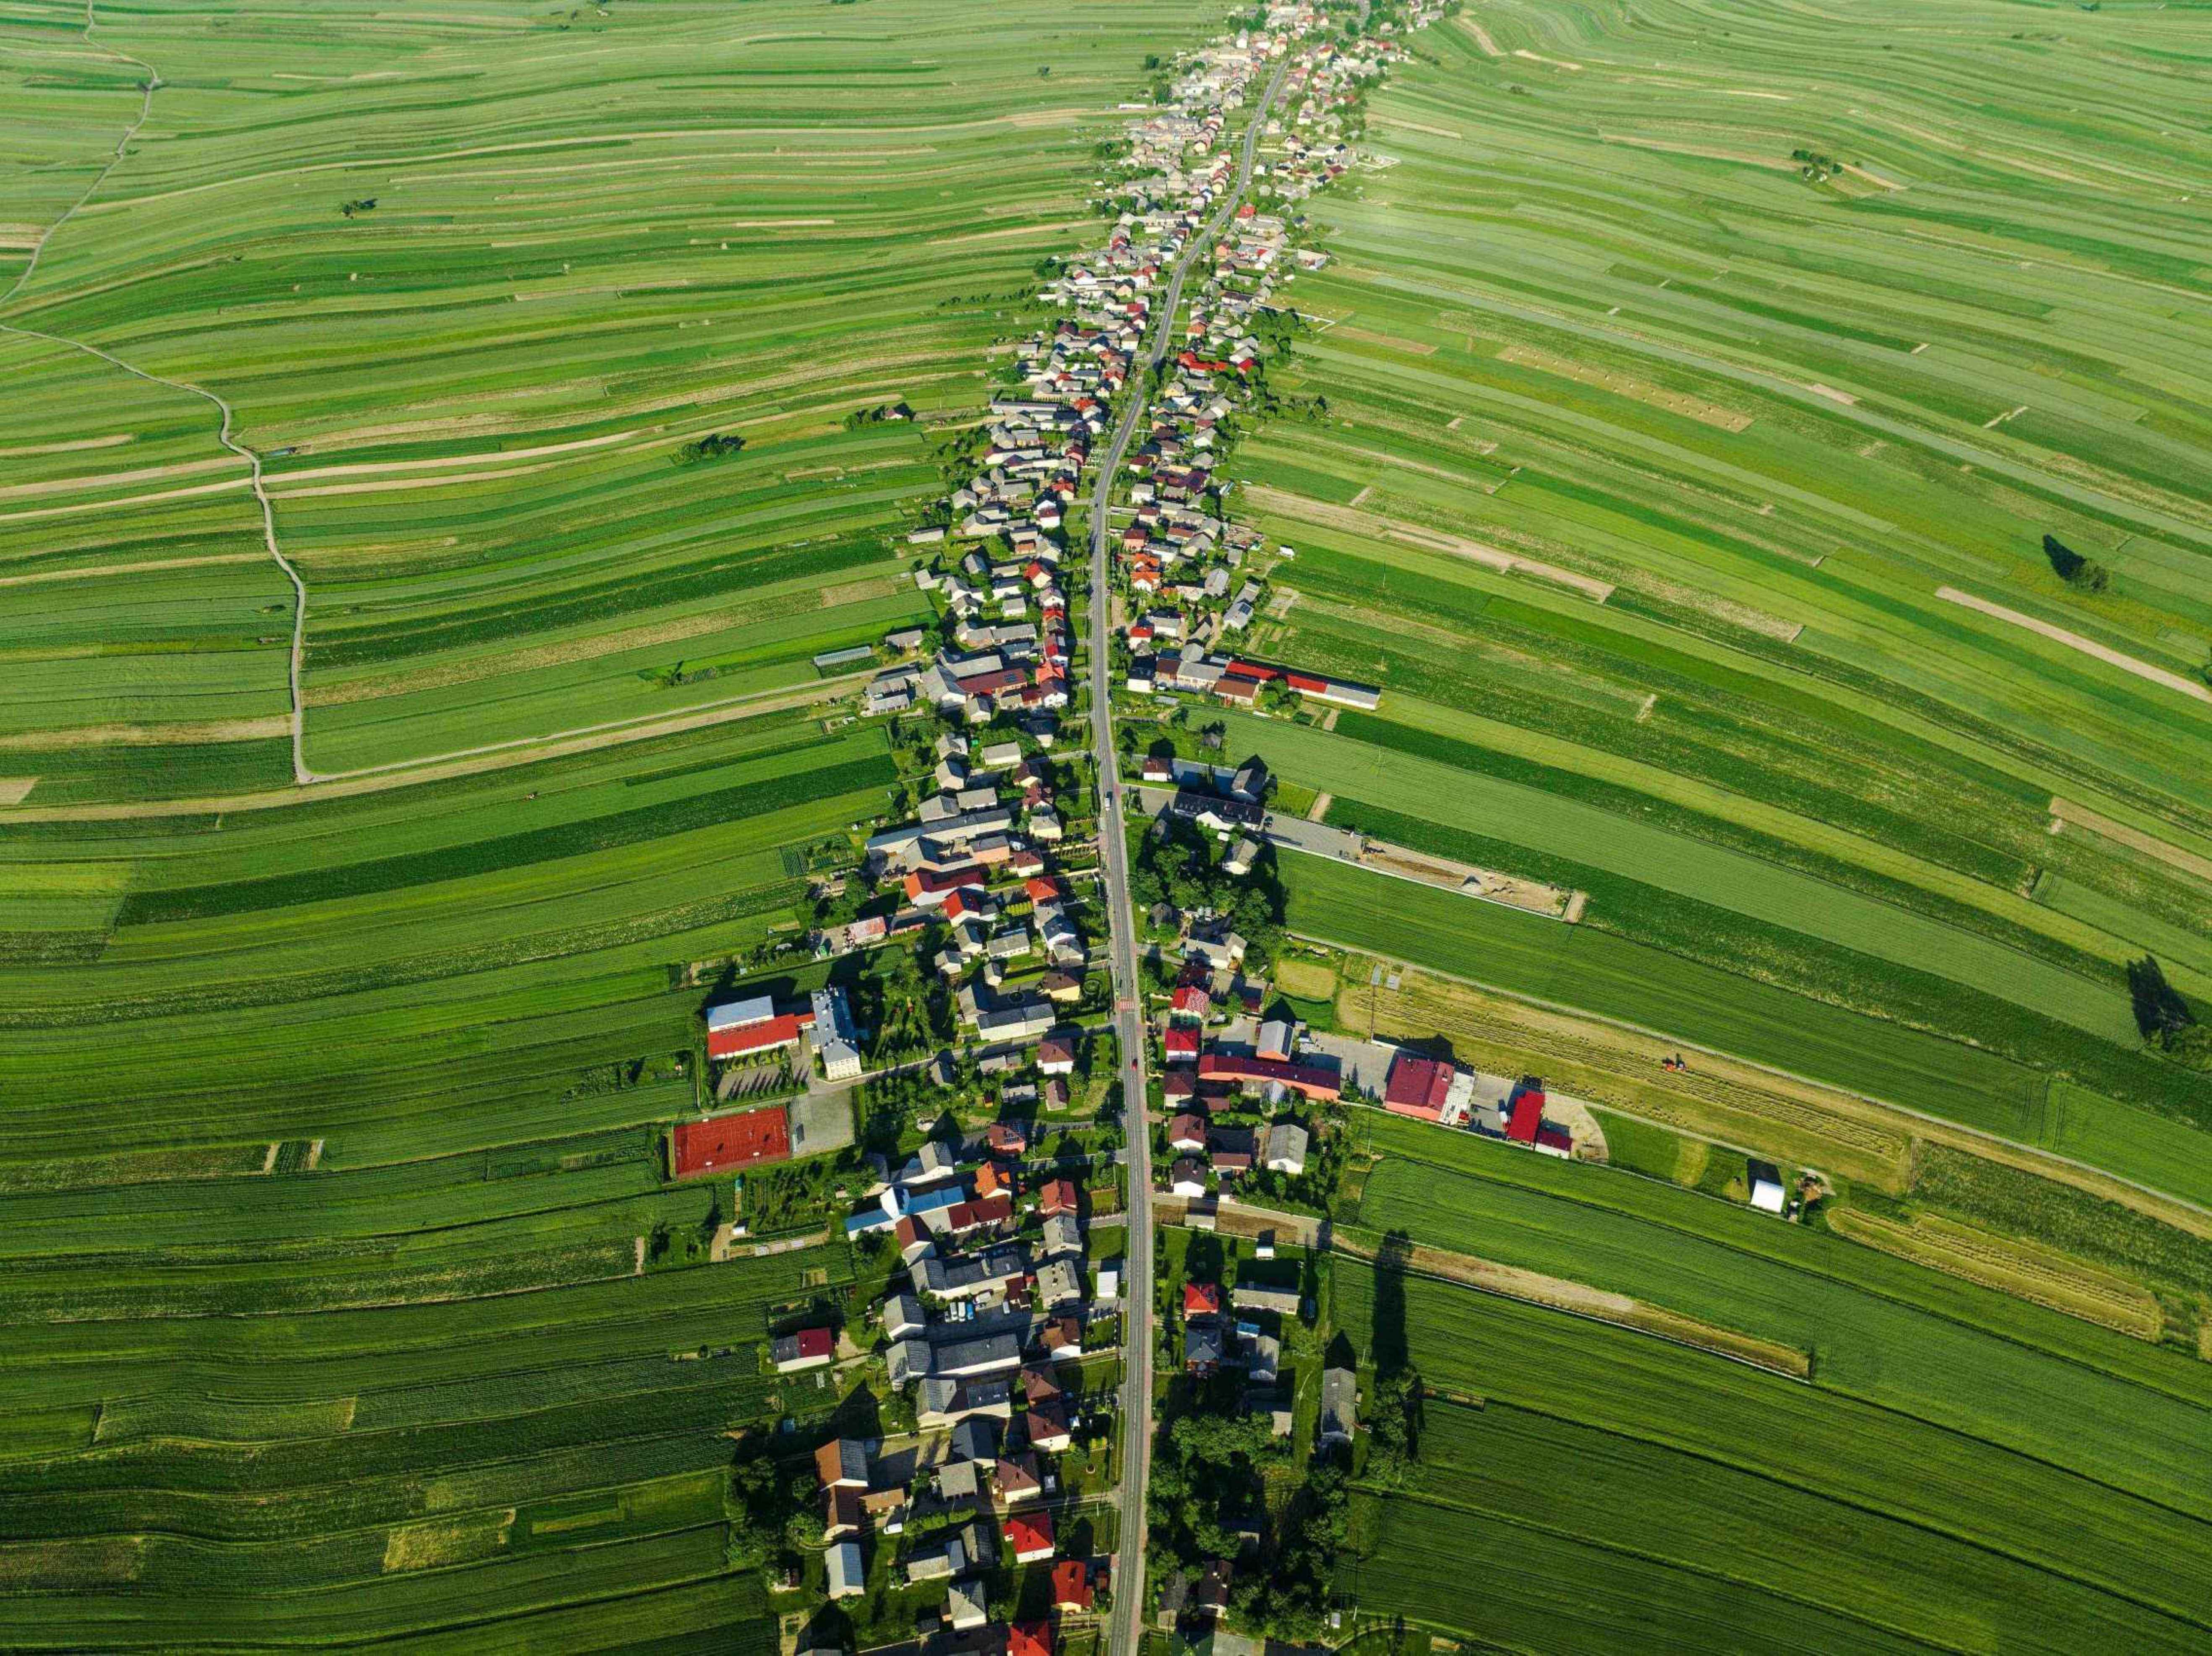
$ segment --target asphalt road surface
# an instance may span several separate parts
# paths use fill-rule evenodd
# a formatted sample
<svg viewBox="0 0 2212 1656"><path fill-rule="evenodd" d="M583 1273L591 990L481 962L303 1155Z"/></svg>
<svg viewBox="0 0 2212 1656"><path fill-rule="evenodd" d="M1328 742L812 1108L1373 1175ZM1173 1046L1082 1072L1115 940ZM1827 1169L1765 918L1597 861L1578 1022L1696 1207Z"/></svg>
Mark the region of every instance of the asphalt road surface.
<svg viewBox="0 0 2212 1656"><path fill-rule="evenodd" d="M1164 360L1187 273L1202 253L1208 253L1249 188L1258 138L1289 66L1288 56L1274 70L1251 116L1241 149L1237 173L1214 218L1191 236L1152 319L1153 339L1098 475L1091 515L1091 682L1093 739L1103 807L1100 818L1102 901L1109 917L1115 1027L1121 1057L1129 1204L1123 1296L1127 1309L1124 1392L1121 1405L1123 1468L1119 1487L1121 1510L1109 1656L1134 1656L1141 1645L1145 1600L1146 1492L1149 1466L1153 1303L1150 1150L1144 1041L1120 779L1111 713L1111 615L1108 579L1108 511L1115 477L1146 411L1143 370Z"/></svg>

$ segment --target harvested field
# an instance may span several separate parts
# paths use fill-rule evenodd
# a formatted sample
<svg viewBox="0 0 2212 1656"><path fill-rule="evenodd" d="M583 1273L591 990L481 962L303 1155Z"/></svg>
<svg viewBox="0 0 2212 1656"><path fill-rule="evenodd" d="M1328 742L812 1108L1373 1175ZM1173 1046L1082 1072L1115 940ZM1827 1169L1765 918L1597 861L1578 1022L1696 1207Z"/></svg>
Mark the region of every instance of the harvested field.
<svg viewBox="0 0 2212 1656"><path fill-rule="evenodd" d="M1845 1207L1831 1211L1827 1223L1838 1234L1887 1253L2142 1339L2156 1341L2163 1332L2166 1317L2154 1295L2122 1278L2094 1270L2056 1253L1924 1214L1907 1224Z"/></svg>

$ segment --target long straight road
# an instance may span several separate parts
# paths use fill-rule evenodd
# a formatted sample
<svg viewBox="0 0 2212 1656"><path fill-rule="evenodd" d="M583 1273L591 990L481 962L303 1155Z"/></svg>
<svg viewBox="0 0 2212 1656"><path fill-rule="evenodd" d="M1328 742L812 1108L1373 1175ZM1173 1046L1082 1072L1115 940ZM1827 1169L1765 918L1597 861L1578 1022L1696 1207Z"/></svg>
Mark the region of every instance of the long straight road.
<svg viewBox="0 0 2212 1656"><path fill-rule="evenodd" d="M1091 507L1090 683L1094 746L1102 806L1100 819L1102 901L1109 917L1110 968L1115 997L1114 1026L1121 1054L1129 1203L1123 1294L1127 1310L1122 1425L1121 1509L1109 1656L1135 1656L1141 1644L1145 1599L1146 1495L1151 1437L1152 1274L1149 1126L1145 1046L1120 779L1111 709L1111 617L1108 570L1108 511L1116 476L1146 410L1145 383L1150 367L1164 360L1187 274L1200 253L1207 253L1249 188L1258 138L1290 64L1288 56L1274 70L1253 112L1244 136L1236 179L1213 217L1193 234L1152 316L1152 345L1133 376L1135 384L1101 465Z"/></svg>

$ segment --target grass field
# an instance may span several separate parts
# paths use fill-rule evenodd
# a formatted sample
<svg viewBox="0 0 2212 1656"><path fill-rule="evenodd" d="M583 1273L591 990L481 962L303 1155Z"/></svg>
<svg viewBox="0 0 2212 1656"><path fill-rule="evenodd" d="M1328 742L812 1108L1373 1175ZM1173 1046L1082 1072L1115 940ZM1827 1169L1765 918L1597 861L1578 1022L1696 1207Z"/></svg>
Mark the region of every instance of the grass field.
<svg viewBox="0 0 2212 1656"><path fill-rule="evenodd" d="M776 1623L757 1573L726 1560L725 1483L736 1433L838 1408L840 1387L764 1375L758 1350L780 1312L860 1292L843 1244L695 1265L730 1183L665 1184L662 1129L697 1110L696 1013L720 974L763 959L787 993L831 970L793 956L810 872L842 868L899 777L886 731L825 718L814 657L931 613L904 573L902 530L945 486L932 441L980 408L995 343L1032 325L1033 264L1090 236L1093 151L1155 54L1197 40L1217 15L1144 3L1080 17L1021 0L975 15L916 3L521 7L111 8L34 0L0 27L0 1641L15 1649L265 1649L363 1640L397 1652L772 1650ZM250 454L261 461L276 541L306 580L305 760L314 772L373 773L292 788L289 582L264 543ZM848 415L902 399L920 419L847 428ZM746 440L730 458L678 464L710 432Z"/></svg>
<svg viewBox="0 0 2212 1656"><path fill-rule="evenodd" d="M2033 1140L2045 1077L2174 1119L2212 1126L2208 1083L2140 1049L2120 968L2149 949L2192 1001L2211 996L2212 893L2185 866L2212 830L2212 707L2191 692L2212 644L2212 429L2197 414L2212 367L2200 312L2208 244L2190 197L2209 179L2192 129L2172 120L2212 64L2177 16L2140 7L2045 15L1960 0L1843 30L1763 3L1573 11L1486 0L1418 37L1421 58L1370 98L1366 144L1382 159L1311 205L1332 263L1294 289L1314 331L1297 340L1285 388L1327 399L1325 418L1270 422L1235 453L1245 511L1297 553L1271 570L1297 597L1256 625L1251 651L1382 686L1381 707L1304 728L1231 722L1298 790L1329 791L1331 822L1591 894L1583 927L1547 968L1554 997L1705 1040L1686 1022L1741 1019L1768 1061ZM1489 959L1510 923L1455 908L1444 952ZM2075 796L2151 847L2052 821L2052 800ZM2069 1152L2156 1179L2131 1131ZM2102 587L2065 581L2042 548L2047 533L2108 572ZM1949 589L2080 636L2100 656L1941 596ZM1945 1038L1959 1056L1831 1015L1838 1008ZM1437 914L1384 901L1411 941Z"/></svg>
<svg viewBox="0 0 2212 1656"><path fill-rule="evenodd" d="M1670 1180L1708 1187L1726 1152L1712 1149L1689 1168L1672 1137L1608 1114L1608 1142L1623 1125L1617 1168L1562 1162L1370 1111L1357 1129L1378 1161L1362 1181L1347 1234L1370 1243L1382 1234L1583 1283L1810 1352L1810 1383L1799 1385L1682 1347L1468 1291L1416 1263L1413 1275L1340 1256L1333 1271L1337 1323L1375 1360L1410 1361L1432 1389L1408 1478L1361 1511L1340 1581L1365 1616L1402 1614L1443 1631L1505 1645L1571 1635L1577 1648L1759 1647L1767 1620L1788 1606L1789 1643L1816 1648L2069 1648L2112 1617L2129 1648L2185 1647L2203 1639L2212 1601L2179 1575L2212 1555L2212 1493L2186 1443L2202 1437L2212 1391L2192 1325L2162 1330L2160 1301L2203 1279L2203 1243L2136 1216L1948 1149L1924 1149L1910 1226L1850 1208L1837 1215L1836 1232L1783 1222ZM1534 1551L1572 1570L1503 1571L1497 1592L1469 1592L1435 1562L1478 1547ZM2102 1537L2094 1564L2059 1533ZM2005 1240L2047 1234L2054 1247Z"/></svg>
<svg viewBox="0 0 2212 1656"><path fill-rule="evenodd" d="M1504 1645L1551 1647L1568 1628L1575 1648L1807 1647L2069 1648L2103 1637L2147 1650L2199 1645L2212 1610L2199 1580L2212 1525L2074 1471L1841 1394L1650 1338L1418 1277L1394 1281L1341 1259L1333 1268L1337 1322L1357 1338L1401 1341L1426 1385L1482 1400L1479 1412L1431 1399L1410 1491L1381 1500L1359 1525L1373 1550L1346 1562L1339 1582L1369 1614L1400 1613L1448 1633ZM1477 1552L1499 1562L1471 1592L1463 1562ZM1510 1560L1533 1555L1572 1568L1512 1568Z"/></svg>
<svg viewBox="0 0 2212 1656"><path fill-rule="evenodd" d="M0 71L13 88L0 133L23 160L0 183L1 318L0 359L15 393L0 414L0 652L18 695L0 725L0 775L35 778L43 799L191 792L283 781L291 590L264 551L247 461L218 446L216 395L235 409L234 437L263 460L278 542L307 580L307 761L329 773L659 713L811 677L813 652L873 637L921 611L889 547L939 482L926 428L980 407L990 347L1027 326L1033 262L1075 247L1112 106L1137 89L1142 58L1197 39L1213 15L1146 3L1078 17L1018 4L975 15L902 0L723 8L368 8L329 0L289 12L167 5L116 11L40 0L0 21ZM161 76L146 124L111 172L99 174L142 100L142 70ZM734 458L678 465L683 446L712 431L745 438ZM922 420L846 430L847 414L902 399ZM36 232L97 179L98 188L20 276ZM157 384L54 339L93 346Z"/></svg>

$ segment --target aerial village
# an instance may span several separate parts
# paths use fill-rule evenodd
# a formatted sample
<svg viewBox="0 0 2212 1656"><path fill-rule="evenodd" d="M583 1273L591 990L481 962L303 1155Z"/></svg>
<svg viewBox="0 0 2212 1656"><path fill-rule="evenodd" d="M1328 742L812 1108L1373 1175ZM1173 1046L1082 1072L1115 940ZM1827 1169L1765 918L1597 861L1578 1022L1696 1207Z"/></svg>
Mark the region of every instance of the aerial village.
<svg viewBox="0 0 2212 1656"><path fill-rule="evenodd" d="M958 1051L873 1071L848 994L833 985L793 998L735 992L703 1014L714 1109L671 1136L672 1174L738 1180L851 1139L851 1088L896 1075L921 1100L902 1155L872 1149L835 1188L847 1240L889 1270L882 1294L853 1315L797 1319L766 1343L767 1366L796 1384L875 1385L890 1402L878 1435L833 1437L815 1453L822 1575L778 1583L837 1603L896 1593L932 1650L1054 1656L1067 1629L1095 1643L1117 1563L1095 1520L1113 1491L1125 1296L1153 1285L1123 1283L1121 1132L1146 1132L1157 1149L1154 1217L1211 1231L1255 1192L1298 1192L1346 1098L1565 1156L1573 1145L1536 1083L1483 1077L1395 1046L1310 1029L1276 1002L1226 900L1198 912L1150 915L1156 1121L1119 1123L1103 1081L1124 1064L1109 1023L1092 761L1072 725L1097 682L1162 705L1184 696L1259 711L1302 701L1371 709L1378 691L1235 651L1269 596L1266 570L1296 555L1231 519L1218 470L1297 276L1327 262L1296 240L1295 204L1356 163L1342 108L1403 49L1389 33L1346 39L1303 3L1182 60L1169 99L1130 120L1106 243L1062 264L1042 298L1063 315L1012 354L1017 379L990 394L970 476L907 537L939 625L887 637L895 660L860 691L859 714L889 719L929 779L907 816L866 837L843 918L815 931L816 955L907 948L951 998ZM1120 397L1145 376L1155 298L1237 182L1235 116L1279 66L1282 89L1263 119L1251 193L1192 265L1193 291L1114 488L1109 529L1116 661L1079 682L1072 601L1085 602L1082 551L1067 538ZM1316 1307L1297 1289L1249 1271L1232 1286L1193 1277L1167 1285L1170 1368L1200 1381L1233 1375L1241 1409L1282 1440L1293 1429L1283 1348L1310 1333ZM1150 836L1218 844L1221 877L1253 879L1273 852L1267 769L1257 759L1230 770L1148 756L1131 794L1155 817ZM1163 1621L1206 1623L1231 1605L1238 1563L1217 1558L1162 1583ZM1355 1377L1334 1367L1318 1375L1317 1453L1348 1447L1358 1420ZM1007 1570L1048 1571L1049 1592L1003 1603ZM993 1120L964 1125L949 1107L971 1088L997 1105ZM764 1078L798 1095L745 1107Z"/></svg>

